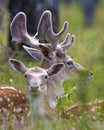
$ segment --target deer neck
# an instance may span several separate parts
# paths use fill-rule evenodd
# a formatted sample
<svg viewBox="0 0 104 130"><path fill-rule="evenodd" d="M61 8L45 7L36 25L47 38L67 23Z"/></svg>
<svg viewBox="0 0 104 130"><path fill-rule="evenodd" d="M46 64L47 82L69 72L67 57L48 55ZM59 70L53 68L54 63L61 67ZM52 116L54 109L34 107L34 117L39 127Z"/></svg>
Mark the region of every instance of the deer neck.
<svg viewBox="0 0 104 130"><path fill-rule="evenodd" d="M47 118L52 118L53 116L52 117L53 113L52 115L53 111L53 107L52 109L49 104L47 92L43 94L36 97L34 97L30 96L30 104L33 117L37 117L42 119Z"/></svg>
<svg viewBox="0 0 104 130"><path fill-rule="evenodd" d="M49 78L48 82L48 86L49 90L48 88L49 92L52 92L49 94L57 95L55 96L60 96L64 94L64 88L62 86L64 81L64 77L62 77L59 73L58 76L56 75L53 77Z"/></svg>

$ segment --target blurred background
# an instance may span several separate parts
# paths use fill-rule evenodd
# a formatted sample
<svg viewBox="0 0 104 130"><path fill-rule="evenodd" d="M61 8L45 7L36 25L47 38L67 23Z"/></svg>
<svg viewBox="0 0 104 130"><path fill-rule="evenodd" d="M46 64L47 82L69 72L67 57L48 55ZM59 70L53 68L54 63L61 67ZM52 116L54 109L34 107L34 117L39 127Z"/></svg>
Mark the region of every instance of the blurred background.
<svg viewBox="0 0 104 130"><path fill-rule="evenodd" d="M65 81L64 85L63 85L65 89L65 93L71 95L68 97L64 97L59 100L58 107L66 106L68 105L72 105L78 102L85 102L97 100L104 99L104 0L26 0L28 1L23 0L19 1L20 0L0 0L0 84L6 84L14 86L23 90L25 85L24 81L22 76L16 73L9 67L8 60L10 58L16 58L22 61L29 67L36 65L39 65L39 63L30 57L23 51L22 46L18 45L14 46L11 42L10 28L9 27L12 20L15 15L20 11L25 12L27 17L27 25L29 34L35 35L39 19L43 11L47 9L51 11L52 13L54 27L54 31L57 32L62 28L64 22L68 20L69 24L68 31L71 35L74 34L76 38L74 44L67 53L76 61L82 65L89 70L93 71L94 77L91 81L82 83L81 84L80 80L76 80L74 79L69 81ZM88 128L92 128L92 126L82 124L81 126L82 130L84 130ZM59 126L55 129L68 128L64 125L59 128ZM104 127L100 125L97 130L102 130ZM45 130L49 129L44 126L36 129L44 128ZM62 40L66 37L64 36ZM65 130L70 130L69 128ZM104 115L104 111L103 109L103 113Z"/></svg>

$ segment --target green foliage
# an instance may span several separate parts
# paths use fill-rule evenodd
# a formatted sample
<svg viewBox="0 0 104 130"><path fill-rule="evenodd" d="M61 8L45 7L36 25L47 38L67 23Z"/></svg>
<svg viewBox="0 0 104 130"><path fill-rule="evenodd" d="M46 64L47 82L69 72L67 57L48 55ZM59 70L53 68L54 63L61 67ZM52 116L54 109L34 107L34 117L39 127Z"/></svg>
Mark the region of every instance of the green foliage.
<svg viewBox="0 0 104 130"><path fill-rule="evenodd" d="M71 5L66 5L68 6L61 4L60 7L60 29L65 21L69 21L69 25L68 32L70 32L70 34L75 34L76 38L74 45L69 49L67 53L76 61L81 64L87 69L92 71L94 75L94 77L91 81L83 82L85 81L80 81L79 78L77 80L75 79L69 81L65 81L64 85L63 85L65 89L65 95L59 98L58 107L56 108L61 109L65 106L70 106L77 103L78 102L84 102L93 101L99 99L104 99L104 35L103 37L104 31L104 18L101 16L104 16L104 4L103 1L101 5L99 2L99 4L96 11L96 17L95 15L93 26L88 28L83 26L83 17L80 6L75 3ZM16 58L19 60L23 61L28 67L40 64L31 59L24 57L27 57L24 53L20 52L15 52L15 55L9 55L8 52L8 48L4 46L8 45L7 44L7 32L8 24L7 19L8 17L6 12L4 19L5 22L4 22L2 31L0 31L0 84L5 84L15 86L15 87L20 89L25 90L25 84L22 76L11 69L8 63L8 58L13 57L11 58ZM45 125L40 122L37 122L35 127L33 127L37 130L60 130L58 129L73 130L75 129L80 130L102 130L104 125L99 122L99 121L94 124L93 124L85 118L84 117L82 121L79 125L76 121L68 121L58 122L57 125ZM86 74L82 73L82 77ZM101 111L104 113L104 110Z"/></svg>

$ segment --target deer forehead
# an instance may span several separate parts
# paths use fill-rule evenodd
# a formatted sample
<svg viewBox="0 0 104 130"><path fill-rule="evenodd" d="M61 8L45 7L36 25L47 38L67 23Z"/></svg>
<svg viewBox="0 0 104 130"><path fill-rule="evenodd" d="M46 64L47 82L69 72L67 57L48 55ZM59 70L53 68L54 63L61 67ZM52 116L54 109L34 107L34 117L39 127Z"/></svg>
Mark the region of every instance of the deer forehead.
<svg viewBox="0 0 104 130"><path fill-rule="evenodd" d="M59 54L58 56L56 52L55 56L56 62L61 63L66 63L68 61L73 61L73 59L69 56L63 53L63 54L59 56Z"/></svg>
<svg viewBox="0 0 104 130"><path fill-rule="evenodd" d="M38 76L39 75L43 75L47 74L46 70L39 67L34 67L30 68L27 70L25 74L33 75L33 74Z"/></svg>

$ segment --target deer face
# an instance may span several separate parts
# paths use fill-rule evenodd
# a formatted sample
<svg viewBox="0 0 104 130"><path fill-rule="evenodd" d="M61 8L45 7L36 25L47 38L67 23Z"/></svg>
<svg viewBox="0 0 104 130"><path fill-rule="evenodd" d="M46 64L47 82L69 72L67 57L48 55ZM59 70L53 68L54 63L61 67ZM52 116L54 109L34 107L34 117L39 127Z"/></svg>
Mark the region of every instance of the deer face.
<svg viewBox="0 0 104 130"><path fill-rule="evenodd" d="M25 79L27 88L27 91L32 93L32 95L37 95L42 93L46 91L47 89L47 84L48 76L47 72L43 69L38 67L34 67L32 68L27 70L24 74Z"/></svg>
<svg viewBox="0 0 104 130"><path fill-rule="evenodd" d="M26 81L27 91L31 93L33 95L38 95L43 93L47 91L48 87L48 80L50 80L50 77L54 77L54 75L55 75L64 68L64 64L61 63L55 64L51 66L47 69L45 69L38 67L26 68L24 64L20 61L14 59L10 59L9 62L13 69L17 71L18 72L19 72L24 75Z"/></svg>

